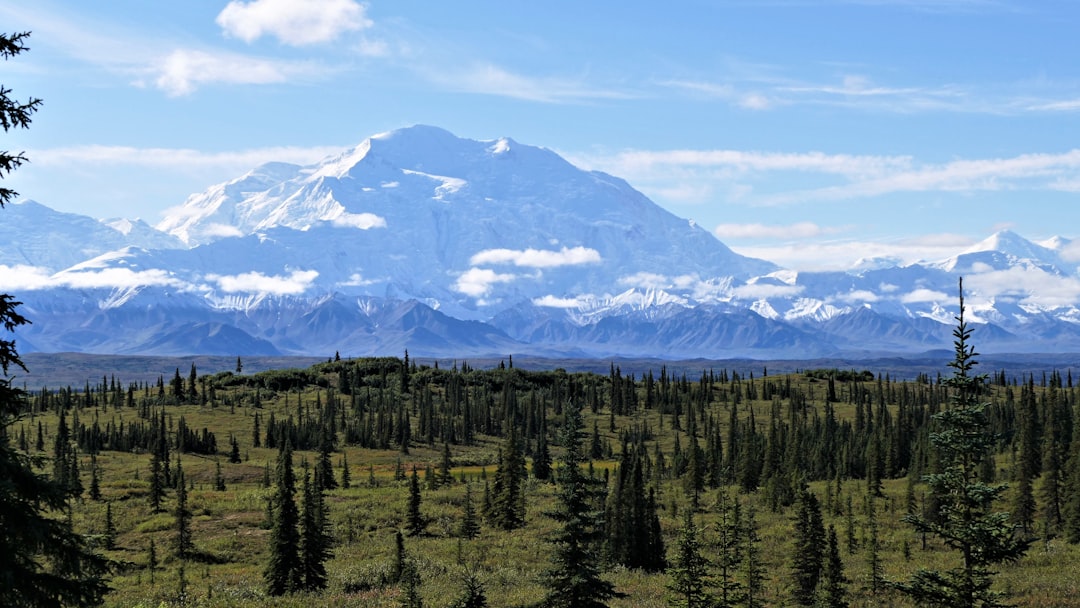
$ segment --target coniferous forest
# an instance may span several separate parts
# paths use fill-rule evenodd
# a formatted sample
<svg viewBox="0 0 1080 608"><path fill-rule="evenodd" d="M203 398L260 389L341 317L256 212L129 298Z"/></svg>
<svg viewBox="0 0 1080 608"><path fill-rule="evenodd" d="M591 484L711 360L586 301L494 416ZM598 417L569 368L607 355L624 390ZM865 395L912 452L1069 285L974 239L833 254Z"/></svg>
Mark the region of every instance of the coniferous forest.
<svg viewBox="0 0 1080 608"><path fill-rule="evenodd" d="M956 359L937 376L899 380L864 370L816 369L780 376L708 368L695 377L670 375L664 367L635 378L612 366L608 375L515 369L511 359L493 369L474 369L465 361L441 368L405 358L333 359L306 369L200 375L196 369L151 383L132 383L108 375L79 389L46 387L26 392L18 420L7 428L13 447L40 460L41 471L65 487L70 497L64 518L113 564L107 606L197 605L516 606L768 606L973 605L1066 606L1076 594L1070 567L1080 554L1080 435L1071 372L1014 377L1006 369L979 376L968 325Z"/></svg>

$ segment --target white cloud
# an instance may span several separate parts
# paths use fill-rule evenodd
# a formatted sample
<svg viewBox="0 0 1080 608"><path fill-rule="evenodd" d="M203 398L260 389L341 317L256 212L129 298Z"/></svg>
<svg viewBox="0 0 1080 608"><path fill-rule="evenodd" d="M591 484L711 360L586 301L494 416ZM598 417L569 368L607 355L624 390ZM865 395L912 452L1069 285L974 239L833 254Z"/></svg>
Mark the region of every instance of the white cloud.
<svg viewBox="0 0 1080 608"><path fill-rule="evenodd" d="M755 300L769 298L788 298L796 296L804 290L804 286L794 285L781 285L762 283L755 283L738 286L733 289L735 297L742 299Z"/></svg>
<svg viewBox="0 0 1080 608"><path fill-rule="evenodd" d="M571 265L579 265L601 262L600 253L594 249L578 246L571 248L563 247L558 251L533 249L529 248L524 250L496 249L483 250L472 256L470 264L474 266L486 264L512 264L519 267L542 268L548 268Z"/></svg>
<svg viewBox="0 0 1080 608"><path fill-rule="evenodd" d="M803 271L830 270L851 270L856 260L889 259L898 261L901 266L923 261L944 259L975 244L976 240L966 236L950 234L932 234L914 238L873 241L854 240L810 241L795 241L778 244L756 245L728 244L732 249L743 255L768 260L786 268Z"/></svg>
<svg viewBox="0 0 1080 608"><path fill-rule="evenodd" d="M465 69L460 69L430 72L428 76L430 80L448 89L470 93L499 96L544 103L565 103L609 99L628 99L630 95L620 91L598 88L589 84L583 79L574 79L554 77L536 77L512 73L499 66L488 63L479 63Z"/></svg>
<svg viewBox="0 0 1080 608"><path fill-rule="evenodd" d="M852 290L848 292L835 294L831 299L837 301L847 303L872 303L880 300L880 296L869 290Z"/></svg>
<svg viewBox="0 0 1080 608"><path fill-rule="evenodd" d="M171 275L168 271L160 269L150 269L138 271L127 268L106 268L101 270L87 271L63 271L50 278L54 285L61 285L77 289L116 288L126 288L156 286L166 286L182 289L186 289L190 287L187 283Z"/></svg>
<svg viewBox="0 0 1080 608"><path fill-rule="evenodd" d="M231 53L212 53L196 50L178 49L156 62L149 70L153 75L153 85L171 96L184 96L192 93L203 84L270 84L286 82L296 78L308 78L326 71L317 65L307 62L288 62L266 59Z"/></svg>
<svg viewBox="0 0 1080 608"><path fill-rule="evenodd" d="M468 296L479 298L489 293L494 284L509 282L514 280L518 277L513 274L497 273L491 269L472 268L460 275L453 286L455 290Z"/></svg>
<svg viewBox="0 0 1080 608"><path fill-rule="evenodd" d="M218 223L210 223L204 230L204 237L220 238L241 237L245 234L240 229L234 226Z"/></svg>
<svg viewBox="0 0 1080 608"><path fill-rule="evenodd" d="M294 271L289 276L275 275L268 275L258 272L251 272L234 275L207 275L205 279L217 283L222 291L229 293L241 292L246 293L263 293L277 295L296 295L304 292L320 274L316 270Z"/></svg>
<svg viewBox="0 0 1080 608"><path fill-rule="evenodd" d="M0 264L0 291L9 292L27 291L47 288L51 286L49 269L25 265L17 265L11 266Z"/></svg>
<svg viewBox="0 0 1080 608"><path fill-rule="evenodd" d="M295 147L283 146L230 151L208 152L186 148L140 148L128 146L85 145L68 147L31 149L27 154L32 156L34 164L39 166L74 167L82 165L93 166L110 165L151 167L157 169L173 169L182 171L221 168L231 172L246 171L257 165L272 161L306 165L342 152L342 148L333 146Z"/></svg>
<svg viewBox="0 0 1080 608"><path fill-rule="evenodd" d="M350 227L365 230L373 228L383 228L387 227L387 223L384 217L369 213L351 214L353 213L344 213L339 216L332 219L333 226L344 227Z"/></svg>
<svg viewBox="0 0 1080 608"><path fill-rule="evenodd" d="M1064 277L1047 273L1041 270L1015 267L1005 270L992 270L965 276L965 287L977 293L982 299L1006 298L1015 300L1019 303L1049 307L1068 306L1080 303L1080 281L1073 277Z"/></svg>
<svg viewBox="0 0 1080 608"><path fill-rule="evenodd" d="M670 287L672 283L666 275L643 271L617 279L619 284L642 289L664 289Z"/></svg>
<svg viewBox="0 0 1080 608"><path fill-rule="evenodd" d="M352 273L348 280L337 284L341 286L353 287L368 286L377 282L371 279L364 279L360 273Z"/></svg>
<svg viewBox="0 0 1080 608"><path fill-rule="evenodd" d="M366 15L365 6L353 0L254 0L247 2L232 0L218 15L216 22L228 34L250 43L265 35L274 37L284 44L300 46L333 41L345 32L363 30L371 27L373 23Z"/></svg>
<svg viewBox="0 0 1080 608"><path fill-rule="evenodd" d="M817 237L842 231L844 229L823 227L811 222L805 221L787 225L754 223L750 224L720 224L713 231L718 238L725 239L731 238L762 239L796 239Z"/></svg>
<svg viewBox="0 0 1080 608"><path fill-rule="evenodd" d="M539 298L535 298L531 301L535 306L564 309L569 309L580 308L590 303L594 298L592 295L581 295L570 298L562 298L551 295L546 295Z"/></svg>
<svg viewBox="0 0 1080 608"><path fill-rule="evenodd" d="M949 301L954 297L944 293L924 288L920 288L900 297L900 301L906 304L919 303L926 303L945 302Z"/></svg>

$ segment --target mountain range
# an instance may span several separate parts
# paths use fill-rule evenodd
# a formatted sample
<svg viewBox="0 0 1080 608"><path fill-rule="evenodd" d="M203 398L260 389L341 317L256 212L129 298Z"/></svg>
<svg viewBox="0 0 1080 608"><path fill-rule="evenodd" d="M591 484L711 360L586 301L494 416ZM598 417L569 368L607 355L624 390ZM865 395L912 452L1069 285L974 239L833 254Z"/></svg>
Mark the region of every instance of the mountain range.
<svg viewBox="0 0 1080 608"><path fill-rule="evenodd" d="M474 142L435 127L415 126L370 137L355 148L310 166L272 162L188 198L154 227L137 220L102 220L56 211L27 199L7 207L0 222L0 291L14 293L33 324L17 330L19 351L168 355L341 355L492 356L520 353L542 356L791 359L901 355L949 348L961 275L980 350L985 352L1080 353L1080 270L1066 253L1070 241L1059 237L1038 244L1005 230L947 259L906 265L887 259L863 260L846 271L798 272L735 253L708 231L661 208L620 178L577 168L552 151L507 139Z"/></svg>

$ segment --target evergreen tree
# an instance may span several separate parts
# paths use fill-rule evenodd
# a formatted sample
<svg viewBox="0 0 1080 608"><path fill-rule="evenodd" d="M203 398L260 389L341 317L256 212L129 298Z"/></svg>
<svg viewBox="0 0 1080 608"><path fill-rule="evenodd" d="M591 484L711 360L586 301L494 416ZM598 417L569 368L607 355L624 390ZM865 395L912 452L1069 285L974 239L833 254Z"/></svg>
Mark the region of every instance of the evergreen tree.
<svg viewBox="0 0 1080 608"><path fill-rule="evenodd" d="M819 502L815 495L804 486L799 496L794 529L794 548L791 568L794 581L793 599L798 606L814 606L818 583L822 573L824 553L826 549L825 534Z"/></svg>
<svg viewBox="0 0 1080 608"><path fill-rule="evenodd" d="M423 534L426 524L425 520L421 513L421 494L419 478L416 467L413 467L409 482L409 492L406 519L406 526L409 536L417 536Z"/></svg>
<svg viewBox="0 0 1080 608"><path fill-rule="evenodd" d="M546 417L541 413L540 429L538 434L536 450L533 458L532 469L533 477L541 481L547 481L551 479L552 471L552 462L547 439L547 428Z"/></svg>
<svg viewBox="0 0 1080 608"><path fill-rule="evenodd" d="M419 593L419 587L421 582L421 578L416 564L414 560L407 557L404 561L402 570L400 583L402 590L400 598L400 605L404 608L423 608L423 603L422 598Z"/></svg>
<svg viewBox="0 0 1080 608"><path fill-rule="evenodd" d="M716 589L715 598L715 608L732 608L742 603L744 594L744 587L737 576L741 560L743 532L739 504L729 496L725 490L719 490L717 503L718 519L716 524L717 540L714 552L716 556L714 585Z"/></svg>
<svg viewBox="0 0 1080 608"><path fill-rule="evenodd" d="M300 535L298 548L302 583L302 589L309 591L317 591L327 588L327 574L324 563L331 557L331 539L326 529L325 506L322 493L312 481L309 473L305 467L302 485L303 505L300 521Z"/></svg>
<svg viewBox="0 0 1080 608"><path fill-rule="evenodd" d="M825 608L847 608L848 604L846 598L846 585L848 581L843 571L843 564L841 559L837 537L834 526L830 525L828 529L826 554L822 573L821 588L821 605Z"/></svg>
<svg viewBox="0 0 1080 608"><path fill-rule="evenodd" d="M295 502L295 476L293 470L291 444L287 439L278 454L276 474L276 486L273 501L273 519L270 538L270 559L264 574L268 595L278 596L298 590L301 585L301 565L299 555L299 536L297 530L299 515Z"/></svg>
<svg viewBox="0 0 1080 608"><path fill-rule="evenodd" d="M674 594L668 600L669 605L678 608L708 608L714 605L713 599L707 591L709 587L709 560L702 555L702 546L699 536L700 532L694 522L692 509L685 509L684 522L678 533L678 542L674 558L668 571L670 580L666 587Z"/></svg>
<svg viewBox="0 0 1080 608"><path fill-rule="evenodd" d="M971 374L977 354L968 343L971 331L964 319L962 280L960 286L960 309L954 334L955 358L949 364L954 373L945 383L950 390L951 407L932 416L938 430L930 436L942 471L923 477L931 490L942 501L937 522L916 514L904 517L917 531L934 535L960 554L960 565L945 571L919 569L908 583L897 584L898 588L919 604L969 608L1003 606L1001 594L992 590L993 576L992 565L1017 560L1027 551L1030 541L1016 537L1008 513L992 512L993 504L999 500L1005 489L1004 484L990 485L978 480L979 464L988 454L995 439L988 431L984 404L978 399L985 389L986 376Z"/></svg>
<svg viewBox="0 0 1080 608"><path fill-rule="evenodd" d="M452 462L450 447L448 442L445 442L443 448L438 481L438 485L445 486L453 485Z"/></svg>
<svg viewBox="0 0 1080 608"><path fill-rule="evenodd" d="M349 489L351 486L351 475L349 465L347 459L347 454L343 453L341 464L342 471L341 476L340 487L344 489Z"/></svg>
<svg viewBox="0 0 1080 608"><path fill-rule="evenodd" d="M1065 498L1062 509L1063 529L1067 542L1074 544L1080 543L1080 414L1074 417L1074 425L1068 458L1066 463L1064 493Z"/></svg>
<svg viewBox="0 0 1080 608"><path fill-rule="evenodd" d="M466 484L465 500L463 510L463 516L459 531L460 536L467 539L475 539L480 533L479 519L472 499L471 484Z"/></svg>
<svg viewBox="0 0 1080 608"><path fill-rule="evenodd" d="M492 507L489 515L492 525L507 531L523 527L525 517L523 495L523 484L525 476L525 460L520 441L515 430L511 427L503 447L501 460L497 469L491 497Z"/></svg>
<svg viewBox="0 0 1080 608"><path fill-rule="evenodd" d="M484 587L482 583L474 573L470 571L466 571L463 581L464 587L462 594L451 606L451 608L487 608L488 605Z"/></svg>
<svg viewBox="0 0 1080 608"><path fill-rule="evenodd" d="M746 608L757 608L763 606L764 582L765 574L761 556L760 538L755 511L753 505L748 505L743 518L744 524L742 530L742 563L744 595L742 605Z"/></svg>
<svg viewBox="0 0 1080 608"><path fill-rule="evenodd" d="M565 421L563 432L564 453L557 474L557 507L550 515L561 526L550 539L554 547L552 568L545 575L546 596L542 603L545 608L597 608L606 606L605 601L617 595L613 585L600 577L599 558L595 549L602 534L601 514L594 506L596 502L595 482L581 471L583 435L580 406L573 402L564 409Z"/></svg>
<svg viewBox="0 0 1080 608"><path fill-rule="evenodd" d="M192 513L187 504L187 488L183 471L178 461L176 474L177 482L176 503L174 511L176 530L175 548L177 556L182 560L186 560L193 551L194 546L191 528Z"/></svg>
<svg viewBox="0 0 1080 608"><path fill-rule="evenodd" d="M222 492L226 491L226 486L223 475L221 466L220 461L215 460L215 469L214 486L216 491Z"/></svg>
<svg viewBox="0 0 1080 608"><path fill-rule="evenodd" d="M149 488L148 499L151 510L156 513L160 511L165 489L165 482L160 459L156 450L151 453L150 462Z"/></svg>

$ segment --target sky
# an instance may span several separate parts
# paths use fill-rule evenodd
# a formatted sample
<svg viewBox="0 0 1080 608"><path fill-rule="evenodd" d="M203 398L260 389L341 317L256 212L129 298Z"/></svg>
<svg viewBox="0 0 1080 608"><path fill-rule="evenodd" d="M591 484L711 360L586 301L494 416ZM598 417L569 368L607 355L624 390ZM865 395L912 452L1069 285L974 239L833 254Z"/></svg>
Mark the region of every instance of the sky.
<svg viewBox="0 0 1080 608"><path fill-rule="evenodd" d="M0 64L0 81L16 99L44 99L29 129L5 132L0 149L25 152L30 162L5 178L5 185L51 208L103 218L141 218L153 225L185 198L270 160L311 163L379 133L416 124L436 125L468 139L505 138L554 150L579 166L618 175L674 214L694 220L736 251L798 269L841 269L860 257L891 256L907 262L947 258L999 230L1010 229L1031 240L1080 237L1080 64L1077 60L1080 5L1070 0L691 0L675 3L561 1L512 3L321 0L191 0L186 2L37 0L0 4L4 32L31 31L29 51Z"/></svg>

